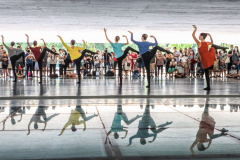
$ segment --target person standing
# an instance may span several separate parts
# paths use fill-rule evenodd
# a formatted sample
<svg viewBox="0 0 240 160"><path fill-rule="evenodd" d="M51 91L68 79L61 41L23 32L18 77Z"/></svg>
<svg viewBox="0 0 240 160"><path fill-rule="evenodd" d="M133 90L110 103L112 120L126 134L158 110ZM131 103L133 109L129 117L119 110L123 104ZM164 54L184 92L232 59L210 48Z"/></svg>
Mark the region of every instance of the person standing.
<svg viewBox="0 0 240 160"><path fill-rule="evenodd" d="M213 40L210 34L208 33L201 33L199 36L199 40L197 39L195 35L197 30L197 27L194 25L193 24L194 30L192 36L196 43L197 43L200 56L201 56L202 66L204 70L207 84L207 87L203 89L206 90L211 90L210 85L210 83L209 70L212 69L215 59L216 59L215 54L215 49L214 47L208 48L209 45L213 45ZM205 40L207 36L209 36L211 41L212 42L206 42Z"/></svg>
<svg viewBox="0 0 240 160"><path fill-rule="evenodd" d="M59 55L55 52L54 52L48 48L47 49L46 44L44 40L42 39L40 40L42 40L44 44L43 46L38 46L37 48L37 43L36 39L33 43L34 46L32 48L29 42L29 37L26 33L27 41L27 43L29 47L33 54L34 55L39 67L40 73L40 82L39 82L41 85L42 81L42 67L43 59L45 58L46 54L46 52L50 52L55 55Z"/></svg>
<svg viewBox="0 0 240 160"><path fill-rule="evenodd" d="M80 72L81 62L87 52L90 53L95 54L95 53L89 50L85 49L86 45L85 41L83 39L83 47L81 47L75 46L75 42L76 42L75 40L71 40L70 45L71 43L71 47L67 45L66 44L61 37L61 36L58 35L58 36L60 39L64 47L66 48L70 55L71 59L72 60L73 60L76 65L76 70L78 74L78 80L80 80L76 83L79 84L81 83L81 76ZM82 51L81 53L78 51Z"/></svg>
<svg viewBox="0 0 240 160"><path fill-rule="evenodd" d="M7 50L2 50L2 53L0 59L1 57L2 66L3 74L3 78L7 78L7 74L8 62L8 55L6 51Z"/></svg>
<svg viewBox="0 0 240 160"><path fill-rule="evenodd" d="M27 52L25 56L26 58L26 70L27 68L26 72L26 76L27 78L29 74L28 73L29 69L30 71L30 77L32 77L33 67L33 62L35 58L30 49L27 49Z"/></svg>
<svg viewBox="0 0 240 160"><path fill-rule="evenodd" d="M58 55L59 61L58 60L59 64L59 73L60 77L63 77L63 69L65 64L64 60L65 54L66 53L61 50L63 49L59 49L59 57Z"/></svg>
<svg viewBox="0 0 240 160"><path fill-rule="evenodd" d="M155 37L153 36L149 36L155 40L155 43L151 43L146 41L148 37L148 35L147 34L143 34L141 38L142 41L141 42L133 40L133 33L131 31L127 31L131 34L131 41L137 45L139 49L139 53L142 58L144 62L147 73L147 75L148 85L145 87L150 88L150 63L151 59L155 56L157 50L164 51L162 52L172 53L166 50L161 47L158 46L158 43ZM149 47L152 46L156 46L150 51L149 52Z"/></svg>
<svg viewBox="0 0 240 160"><path fill-rule="evenodd" d="M57 57L59 56L52 53L49 53L50 61L49 60L50 66L50 76L54 75L55 78L56 72ZM56 53L56 51L53 47L52 50L52 51Z"/></svg>
<svg viewBox="0 0 240 160"><path fill-rule="evenodd" d="M108 31L104 28L104 30L106 38L111 45L112 45L114 52L116 58L118 62L119 74L120 81L119 85L122 85L122 64L123 60L127 57L128 53L130 50L135 52L139 52L134 49L128 46L124 51L123 53L122 48L122 47L129 44L127 36L123 35L122 37L125 37L127 41L127 43L123 44L125 43L119 43L120 37L118 36L115 37L115 43L114 43L109 40L106 32ZM131 69L131 63L130 65L130 71ZM104 61L106 60L104 57Z"/></svg>
<svg viewBox="0 0 240 160"><path fill-rule="evenodd" d="M111 68L111 62L110 64L111 60L111 54L109 53L107 48L105 48L103 55L104 60L105 74L106 76L107 70L107 66L109 70L110 66Z"/></svg>
<svg viewBox="0 0 240 160"><path fill-rule="evenodd" d="M8 55L9 55L12 66L12 70L14 75L15 80L12 82L17 82L16 69L15 71L16 67L16 61L21 58L22 58L23 62L24 65L25 63L25 54L23 50L22 51L21 46L19 43L20 47L19 49L13 48L13 47L15 44L15 42L11 42L11 46L10 47L6 46L4 42L4 38L2 34L2 42L5 47L8 51Z"/></svg>
<svg viewBox="0 0 240 160"><path fill-rule="evenodd" d="M230 61L227 66L228 71L228 75L230 71L233 64L233 58L232 58L234 50L233 48L233 44L232 46L231 44L230 49L228 53L227 57L229 57Z"/></svg>

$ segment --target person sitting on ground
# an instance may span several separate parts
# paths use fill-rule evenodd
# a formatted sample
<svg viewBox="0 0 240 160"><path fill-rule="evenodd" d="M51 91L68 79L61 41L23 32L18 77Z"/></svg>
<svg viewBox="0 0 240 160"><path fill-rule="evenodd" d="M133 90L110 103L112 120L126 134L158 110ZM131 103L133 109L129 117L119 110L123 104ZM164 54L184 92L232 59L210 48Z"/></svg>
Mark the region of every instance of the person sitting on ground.
<svg viewBox="0 0 240 160"><path fill-rule="evenodd" d="M17 77L19 78L23 78L24 77L23 72L23 70L21 66L19 66L17 72Z"/></svg>
<svg viewBox="0 0 240 160"><path fill-rule="evenodd" d="M228 76L226 77L231 78L237 78L238 76L237 69L235 65L232 65L231 70L229 72Z"/></svg>
<svg viewBox="0 0 240 160"><path fill-rule="evenodd" d="M176 78L184 78L185 76L184 69L180 64L176 66L176 70L175 75Z"/></svg>

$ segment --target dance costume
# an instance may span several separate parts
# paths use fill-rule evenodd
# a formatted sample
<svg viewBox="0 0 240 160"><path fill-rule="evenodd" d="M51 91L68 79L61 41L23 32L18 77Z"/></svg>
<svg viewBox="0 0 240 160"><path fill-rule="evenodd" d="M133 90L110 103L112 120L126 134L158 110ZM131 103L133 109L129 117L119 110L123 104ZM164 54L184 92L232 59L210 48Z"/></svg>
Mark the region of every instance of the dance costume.
<svg viewBox="0 0 240 160"><path fill-rule="evenodd" d="M215 59L216 61L215 52L215 48L213 47L211 47L209 51L207 42L201 42L201 47L199 48L198 49L200 56L201 56L202 66L204 70L207 84L207 88L205 89L210 90L210 84L209 71L212 67L214 63Z"/></svg>
<svg viewBox="0 0 240 160"><path fill-rule="evenodd" d="M125 45L122 43L111 43L112 46L114 51L115 57L117 60L119 69L119 73L120 81L119 85L122 85L122 63L123 59L125 59L127 55L130 50L139 54L140 53L136 50L128 46L124 51L124 52L120 49Z"/></svg>
<svg viewBox="0 0 240 160"><path fill-rule="evenodd" d="M18 49L14 48L10 49L8 46L7 47L3 41L3 45L4 45L8 52L8 54L10 58L12 66L12 68L15 80L12 82L17 82L17 78L15 68L16 70L16 61L21 58L23 59L23 64L25 64L25 54L23 50L22 49Z"/></svg>
<svg viewBox="0 0 240 160"><path fill-rule="evenodd" d="M151 59L155 56L157 50L169 53L171 53L171 52L166 50L161 47L157 46L158 44L156 38L155 39L155 43L145 42L147 41L139 42L134 40L133 37L133 32L131 35L131 41L136 44L139 48L139 53L142 58L144 62L147 73L148 86L146 87L150 88L150 63ZM149 52L149 47L152 46L156 46L151 50Z"/></svg>
<svg viewBox="0 0 240 160"><path fill-rule="evenodd" d="M88 53L94 54L96 53L89 50L85 49L86 45L85 42L83 47L79 47L77 46L73 48L69 47L71 46L66 45L66 44L60 36L60 39L63 45L68 51L71 58L71 60L73 60L75 62L76 66L76 70L78 74L79 84L81 81L81 76L80 72L81 62L87 52ZM82 51L82 53L81 53L78 51Z"/></svg>
<svg viewBox="0 0 240 160"><path fill-rule="evenodd" d="M48 48L46 47L43 48L42 53L41 50L41 46L37 47L30 47L32 46L29 47L33 54L34 54L35 58L37 61L39 66L40 74L40 82L38 83L42 83L42 67L43 59L45 58L46 54L47 51L55 55L58 55L58 53L54 52Z"/></svg>

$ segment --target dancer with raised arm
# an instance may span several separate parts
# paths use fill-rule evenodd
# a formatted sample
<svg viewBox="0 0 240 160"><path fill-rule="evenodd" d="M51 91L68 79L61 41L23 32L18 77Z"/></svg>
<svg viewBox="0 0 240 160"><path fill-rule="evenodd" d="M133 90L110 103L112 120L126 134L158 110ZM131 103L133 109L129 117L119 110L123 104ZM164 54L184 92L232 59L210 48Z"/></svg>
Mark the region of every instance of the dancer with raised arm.
<svg viewBox="0 0 240 160"><path fill-rule="evenodd" d="M4 36L2 35L1 34L2 38L2 42L5 47L6 48L8 52L8 56L9 56L11 61L13 74L14 74L14 78L15 78L13 82L17 82L16 69L15 71L16 67L16 61L21 58L23 59L23 64L25 64L25 54L23 50L22 51L21 46L18 42L18 44L20 47L20 49L13 48L14 44L15 46L15 42L13 42L12 40L11 45L10 47L6 46L6 44L4 42Z"/></svg>
<svg viewBox="0 0 240 160"><path fill-rule="evenodd" d="M127 55L130 50L139 54L140 53L136 50L128 46L124 51L123 53L122 48L122 47L129 44L127 36L123 35L122 37L125 37L127 41L126 43L119 43L120 37L118 36L115 37L115 43L111 42L108 37L107 34L107 29L104 28L105 35L107 40L112 46L114 51L115 57L117 59L119 71L119 75L120 81L119 85L122 85L122 63L123 59L125 59Z"/></svg>
<svg viewBox="0 0 240 160"><path fill-rule="evenodd" d="M209 49L208 45L213 45L213 40L210 34L208 33L201 33L199 36L199 40L197 39L195 35L197 30L197 27L194 25L193 24L194 30L192 36L194 40L197 44L198 46L198 50L201 58L202 64L203 69L204 69L207 85L207 87L203 89L206 90L211 90L210 85L209 70L213 68L214 61L216 60L215 53L215 48L213 46ZM212 42L206 42L205 40L207 36L209 36L211 41Z"/></svg>
<svg viewBox="0 0 240 160"><path fill-rule="evenodd" d="M39 66L40 74L40 82L38 83L42 83L42 64L44 57L45 59L46 52L50 52L55 55L58 55L58 53L54 52L48 48L47 49L46 44L44 40L42 39L40 40L42 40L44 44L43 46L38 46L37 48L37 41L35 41L37 40L33 41L33 45L34 45L32 48L29 42L29 37L26 33L27 39L27 43L30 49L34 55L36 60L37 60Z"/></svg>
<svg viewBox="0 0 240 160"><path fill-rule="evenodd" d="M142 58L144 62L147 73L148 86L145 87L150 88L150 62L151 60L155 55L157 51L157 50L168 53L169 55L170 53L172 54L170 51L166 50L161 47L158 46L158 43L155 37L151 35L150 37L155 39L155 43L151 43L146 41L148 37L148 35L147 34L143 34L141 38L142 41L141 42L133 40L133 33L131 31L127 31L131 34L131 41L136 44L139 48L139 53ZM150 45L151 46L156 46L151 50L149 50Z"/></svg>
<svg viewBox="0 0 240 160"><path fill-rule="evenodd" d="M63 45L68 51L70 55L72 61L73 60L75 62L76 66L76 70L78 74L78 79L80 80L76 83L80 84L81 82L81 75L80 73L81 61L84 57L86 53L89 53L94 54L96 53L86 49L85 50L86 46L85 42L86 41L82 40L84 45L82 46L84 47L81 47L75 46L75 40L71 40L70 45L71 43L71 47L66 44L61 37L61 36L58 35L58 36L60 39ZM81 50L82 52L82 53L80 52Z"/></svg>

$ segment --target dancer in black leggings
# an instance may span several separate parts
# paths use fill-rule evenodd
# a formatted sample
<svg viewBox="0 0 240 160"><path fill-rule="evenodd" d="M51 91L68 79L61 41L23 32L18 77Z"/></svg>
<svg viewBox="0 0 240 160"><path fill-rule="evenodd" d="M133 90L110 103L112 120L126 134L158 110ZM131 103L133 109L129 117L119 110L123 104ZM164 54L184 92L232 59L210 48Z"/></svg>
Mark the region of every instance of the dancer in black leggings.
<svg viewBox="0 0 240 160"><path fill-rule="evenodd" d="M15 78L13 82L17 82L17 78L15 68L16 70L16 61L21 58L23 59L23 64L25 64L25 55L24 51L20 48L20 49L13 48L13 47L15 44L15 42L11 42L11 46L10 47L6 46L4 42L4 38L2 34L2 42L5 47L8 51L8 54L10 58L12 66L13 74L14 74L14 78ZM18 43L18 44L20 47L22 46Z"/></svg>
<svg viewBox="0 0 240 160"><path fill-rule="evenodd" d="M124 45L128 45L129 44L128 39L124 34L122 37L125 37L127 41L127 43L123 44L125 43L119 43L120 37L118 36L115 37L115 43L113 43L109 40L106 32L108 31L104 28L104 30L106 38L108 41L112 46L114 51L115 57L117 59L119 71L119 75L120 81L119 85L122 85L122 63L123 59L125 59L127 55L130 50L139 54L140 53L136 50L128 46L124 51L125 52L122 52L122 48Z"/></svg>
<svg viewBox="0 0 240 160"><path fill-rule="evenodd" d="M94 54L96 53L89 50L85 49L86 45L84 39L83 42L84 46L82 47L75 46L75 40L71 40L70 45L71 43L71 47L67 45L66 44L61 37L61 36L58 35L58 36L60 39L63 45L68 51L70 55L71 59L72 60L73 60L76 65L76 69L78 76L79 81L76 83L79 84L81 83L81 76L80 72L81 62L87 52L88 53ZM81 50L82 52L82 53L80 52Z"/></svg>
<svg viewBox="0 0 240 160"><path fill-rule="evenodd" d="M166 50L161 47L159 47L156 38L153 36L149 36L152 38L154 38L155 42L156 43L151 43L146 41L148 37L148 35L147 34L143 34L141 38L142 41L140 42L134 40L133 38L133 34L130 30L129 33L131 33L131 41L134 43L138 45L139 49L139 53L142 58L144 62L147 73L148 86L145 87L150 88L150 62L151 60L155 55L157 51L157 50L168 53L169 54L173 54L170 51ZM156 46L151 50L149 50L150 45L151 46Z"/></svg>
<svg viewBox="0 0 240 160"><path fill-rule="evenodd" d="M29 37L26 33L27 39L27 43L29 47L34 55L36 60L37 60L39 66L40 74L40 82L38 83L42 83L42 64L43 60L45 57L46 56L46 52L49 52L55 55L59 55L59 54L53 51L46 47L46 44L44 40L42 39L41 38L42 42L43 40L44 46L38 46L37 48L37 41L34 41L33 43L34 47L31 47L30 43L29 42Z"/></svg>

